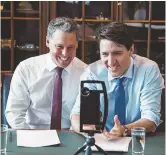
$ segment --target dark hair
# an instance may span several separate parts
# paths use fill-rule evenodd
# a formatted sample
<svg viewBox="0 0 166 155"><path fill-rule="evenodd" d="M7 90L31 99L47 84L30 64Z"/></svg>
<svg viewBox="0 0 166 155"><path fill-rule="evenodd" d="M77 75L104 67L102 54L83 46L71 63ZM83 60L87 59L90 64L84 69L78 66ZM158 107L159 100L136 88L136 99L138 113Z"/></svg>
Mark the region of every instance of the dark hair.
<svg viewBox="0 0 166 155"><path fill-rule="evenodd" d="M76 38L78 42L79 37L78 34L79 36L78 32L79 33L77 24L76 23L76 22L69 18L65 17L59 17L57 18L56 18L50 21L50 22L47 29L47 38L48 40L52 37L53 33L57 30L61 30L65 32L69 32L69 33L71 32L75 32L76 34Z"/></svg>
<svg viewBox="0 0 166 155"><path fill-rule="evenodd" d="M120 44L124 45L127 49L128 51L132 45L133 41L133 40L129 33L128 26L125 24L121 22L111 22L111 23L104 25L100 26L100 27L97 31L97 37L99 44L102 39L105 39L115 42L117 45Z"/></svg>

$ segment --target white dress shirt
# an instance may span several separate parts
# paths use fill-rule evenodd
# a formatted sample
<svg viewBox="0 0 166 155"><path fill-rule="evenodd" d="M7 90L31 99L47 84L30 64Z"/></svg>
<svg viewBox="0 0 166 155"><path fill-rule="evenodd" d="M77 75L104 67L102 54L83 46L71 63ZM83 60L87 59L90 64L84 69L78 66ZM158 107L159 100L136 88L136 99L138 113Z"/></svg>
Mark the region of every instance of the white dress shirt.
<svg viewBox="0 0 166 155"><path fill-rule="evenodd" d="M50 129L51 114L52 108L52 102L54 85L54 81L56 77L56 73L55 69L57 66L51 58L50 53L30 58L21 62L17 67L13 75L11 83L10 90L5 113L8 122L11 127L17 129ZM71 124L70 118L70 114L78 94L80 82L80 77L84 70L87 65L75 57L71 63L63 70L62 75L63 86L62 89L62 119L61 123L62 129L70 128Z"/></svg>

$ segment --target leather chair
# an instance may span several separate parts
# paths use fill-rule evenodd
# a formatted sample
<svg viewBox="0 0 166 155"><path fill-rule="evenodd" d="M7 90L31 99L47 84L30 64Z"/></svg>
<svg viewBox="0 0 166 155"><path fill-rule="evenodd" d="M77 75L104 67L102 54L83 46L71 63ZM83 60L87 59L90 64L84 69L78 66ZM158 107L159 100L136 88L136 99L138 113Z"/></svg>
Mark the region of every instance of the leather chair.
<svg viewBox="0 0 166 155"><path fill-rule="evenodd" d="M12 73L3 73L2 76L2 89L1 93L2 97L1 98L2 102L1 103L1 123L3 124L7 124L9 128L10 126L7 122L5 115L5 111L8 97L10 88L10 85L12 77Z"/></svg>

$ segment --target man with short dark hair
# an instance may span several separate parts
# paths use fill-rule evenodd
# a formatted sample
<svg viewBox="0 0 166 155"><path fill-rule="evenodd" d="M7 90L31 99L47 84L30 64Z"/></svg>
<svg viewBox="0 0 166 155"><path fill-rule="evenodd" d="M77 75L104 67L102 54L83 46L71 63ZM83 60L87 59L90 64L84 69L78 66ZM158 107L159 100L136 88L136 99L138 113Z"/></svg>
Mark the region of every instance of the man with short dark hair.
<svg viewBox="0 0 166 155"><path fill-rule="evenodd" d="M161 105L160 105L162 89L164 87L164 83L157 64L153 61L143 57L133 54L134 50L134 46L132 38L129 33L127 25L123 23L119 22L113 22L100 27L98 31L97 36L99 44L101 60L95 62L89 65L80 80L100 80L105 82L107 90L108 102L108 115L105 127L105 131L104 134L109 138L115 138L119 136L124 136L130 134L131 128L136 127L145 127L147 132L153 131L160 123L160 111ZM79 96L73 109L71 114L72 124L73 129L77 132L79 132L80 103ZM101 96L101 103L104 100ZM96 84L96 90L98 87ZM101 110L102 112L102 105Z"/></svg>
<svg viewBox="0 0 166 155"><path fill-rule="evenodd" d="M6 117L9 124L12 128L19 129L69 129L71 125L70 116L71 109L72 109L78 94L79 82L80 76L83 72L86 64L79 60L76 56L76 50L78 46L78 28L76 23L72 20L64 17L60 17L55 19L51 20L48 26L46 40L46 44L50 51L49 53L35 57L30 58L21 62L17 67L14 73L11 83L10 91L7 103L6 113Z"/></svg>

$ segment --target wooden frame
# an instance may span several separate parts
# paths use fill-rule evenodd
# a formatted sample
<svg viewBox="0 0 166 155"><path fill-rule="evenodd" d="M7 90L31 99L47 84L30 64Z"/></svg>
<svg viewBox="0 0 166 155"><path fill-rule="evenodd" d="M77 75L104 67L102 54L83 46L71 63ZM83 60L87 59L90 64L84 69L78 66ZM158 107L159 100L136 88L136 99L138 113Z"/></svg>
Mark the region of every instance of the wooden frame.
<svg viewBox="0 0 166 155"><path fill-rule="evenodd" d="M46 43L47 27L50 20L57 17L57 11L56 13L57 7L57 1L47 1L39 2L39 17L24 17L15 17L14 14L14 1L10 1L10 11L7 11L11 13L9 17L1 17L1 20L6 20L10 21L11 33L11 57L10 61L11 65L10 67L10 71L14 71L15 61L14 40L15 33L14 28L14 21L19 20L25 20L23 21L30 20L35 20L39 21L40 30L39 37L39 54L43 54L48 52L48 48L46 47ZM88 19L85 18L85 1L82 1L82 9L81 7L82 18L80 19L73 19L77 22L81 23L83 28L82 29L82 33L83 35L81 41L82 48L81 51L81 55L82 61L85 61L85 41L86 43L85 36L85 24L86 22L97 23L106 23L114 21L121 21L129 23L137 23L149 24L148 27L148 36L146 40L145 39L141 40L140 39L136 40L134 40L134 42L139 43L147 43L147 50L146 54L149 59L151 56L151 43L164 43L166 39L162 40L152 40L152 36L151 31L152 31L151 27L152 23L165 23L166 21L166 20L152 20L152 3L153 2L149 1L149 19L147 20L123 20L123 10L122 12L123 6L123 1L110 1L110 7L111 7L110 11L111 19L106 20Z"/></svg>

